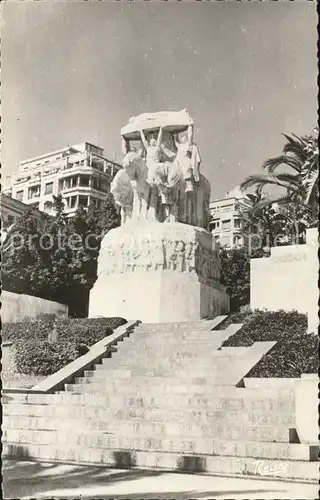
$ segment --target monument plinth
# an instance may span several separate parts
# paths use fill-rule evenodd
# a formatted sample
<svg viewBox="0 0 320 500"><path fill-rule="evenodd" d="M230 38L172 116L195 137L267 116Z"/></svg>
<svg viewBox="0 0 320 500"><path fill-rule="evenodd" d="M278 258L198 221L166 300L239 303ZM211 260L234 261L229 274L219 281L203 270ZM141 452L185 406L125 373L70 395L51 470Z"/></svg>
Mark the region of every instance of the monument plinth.
<svg viewBox="0 0 320 500"><path fill-rule="evenodd" d="M117 173L111 187L116 203L121 206L122 222L120 227L110 231L103 239L98 262L98 277L90 295L89 316L121 316L130 319L140 319L145 322L182 322L214 317L229 310L229 298L220 283L220 269L219 256L211 233L207 231L209 210L210 184L200 172L201 159L197 147L193 141L193 122L186 110L175 113L164 113L144 114L134 118L122 129L123 149L123 170ZM133 137L135 141L137 132L141 136L142 148L139 152L129 144ZM188 132L184 139L177 135L182 131ZM158 137L153 136L158 125Z"/></svg>

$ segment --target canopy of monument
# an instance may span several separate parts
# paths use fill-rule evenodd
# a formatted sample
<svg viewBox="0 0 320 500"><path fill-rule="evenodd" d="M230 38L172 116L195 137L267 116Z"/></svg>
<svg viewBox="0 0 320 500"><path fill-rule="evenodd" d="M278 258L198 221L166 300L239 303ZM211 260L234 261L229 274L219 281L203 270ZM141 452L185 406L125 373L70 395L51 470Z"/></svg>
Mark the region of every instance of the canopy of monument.
<svg viewBox="0 0 320 500"><path fill-rule="evenodd" d="M193 125L193 121L186 109L184 109L176 112L166 111L151 113L144 113L134 117L130 118L129 123L121 128L121 135L127 139L132 140L140 139L140 130L142 129L149 132L155 131L161 127L165 127L168 132L181 132L187 129L189 125Z"/></svg>

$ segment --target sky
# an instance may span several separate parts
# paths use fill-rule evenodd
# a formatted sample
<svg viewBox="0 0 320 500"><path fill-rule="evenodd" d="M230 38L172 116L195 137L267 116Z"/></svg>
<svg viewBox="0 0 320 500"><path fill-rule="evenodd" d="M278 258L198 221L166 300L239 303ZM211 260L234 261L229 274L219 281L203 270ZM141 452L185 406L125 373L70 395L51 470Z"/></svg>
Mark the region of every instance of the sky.
<svg viewBox="0 0 320 500"><path fill-rule="evenodd" d="M120 160L120 129L130 117L145 112L187 109L195 122L195 137L202 159L202 172L211 181L212 199L219 198L251 174L258 173L265 159L280 154L284 143L283 133L310 134L317 122L316 2L156 2L133 3L113 2L34 2L2 3L1 13L2 43L2 176L15 171L20 161L72 144L87 141L103 147L108 158Z"/></svg>

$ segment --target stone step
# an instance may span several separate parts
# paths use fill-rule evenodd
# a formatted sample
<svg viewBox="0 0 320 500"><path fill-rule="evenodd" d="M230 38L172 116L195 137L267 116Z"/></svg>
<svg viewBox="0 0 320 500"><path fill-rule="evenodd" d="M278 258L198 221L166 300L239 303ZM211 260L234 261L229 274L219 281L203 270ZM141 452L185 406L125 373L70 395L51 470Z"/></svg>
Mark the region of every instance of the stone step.
<svg viewBox="0 0 320 500"><path fill-rule="evenodd" d="M266 426L260 425L252 427L244 426L234 422L225 423L216 421L196 423L192 421L174 422L163 421L158 422L141 420L129 421L124 420L104 422L99 419L71 418L62 420L57 419L32 417L29 428L25 419L14 418L16 425L11 424L3 425L3 440L15 442L38 442L42 435L36 433L57 431L61 435L66 432L65 442L69 442L68 434L80 434L97 432L114 436L148 438L179 438L183 435L185 439L202 439L247 440L259 442L269 441L287 443L293 440L297 442L296 435L286 425L276 426ZM38 420L38 426L36 426L36 420Z"/></svg>
<svg viewBox="0 0 320 500"><path fill-rule="evenodd" d="M209 396L206 394L189 395L185 394L171 394L164 393L160 395L139 397L136 393L111 395L109 391L99 391L97 394L92 392L75 394L83 404L89 404L108 405L112 408L155 408L170 409L174 408L205 409L211 410L218 409L227 409L231 410L244 408L252 410L271 411L284 411L288 412L293 411L294 405L294 400L277 400L273 399L255 400L251 400L246 398L240 399L216 399L214 392Z"/></svg>
<svg viewBox="0 0 320 500"><path fill-rule="evenodd" d="M69 447L64 445L54 445L50 446L44 445L26 444L22 446L15 443L8 443L3 446L3 457L20 458L26 457L46 461L51 461L102 464L117 467L126 468L130 467L173 470L188 472L204 472L216 474L255 476L261 478L262 474L266 478L302 479L317 482L319 474L319 463L311 462L300 460L286 460L268 459L260 460L250 457L237 457L205 455L200 455L188 453L166 453L154 451L109 450L96 447L91 449L80 446Z"/></svg>
<svg viewBox="0 0 320 500"><path fill-rule="evenodd" d="M144 391L150 391L155 396L163 394L186 394L191 397L197 394L206 394L210 396L214 395L216 384L223 385L224 383L224 376L218 377L212 372L212 377L213 379L211 384L186 384L182 381L174 384L169 382L165 383L145 384L135 384L131 382L132 378L128 377L127 380L121 383L121 380L111 380L102 378L97 380L93 379L88 379L88 383L73 383L64 385L65 391L80 393L81 392L93 392L103 390L108 391L112 394L131 394L134 392L134 388L136 389L135 394L144 394Z"/></svg>
<svg viewBox="0 0 320 500"><path fill-rule="evenodd" d="M154 361L143 360L140 364L138 359L131 359L125 360L121 359L110 362L110 359L104 359L102 364L96 366L97 371L111 370L122 376L119 372L131 371L133 375L135 369L150 371L159 370L167 371L169 368L171 373L175 368L182 373L184 371L188 373L191 367L193 367L193 371L200 374L196 376L206 376L208 369L216 370L225 369L226 365L240 361L240 354L238 357L226 355L220 357L208 356L205 360L202 356L203 365L197 356L186 355L184 357L182 353L181 357L166 359L164 362L152 360ZM203 367L203 374L201 368L201 367Z"/></svg>
<svg viewBox="0 0 320 500"><path fill-rule="evenodd" d="M163 330L169 329L192 328L196 327L211 330L214 328L217 328L224 323L228 316L222 316L222 315L210 320L202 320L191 322L172 322L168 323L166 322L160 323L162 322L156 323L142 323L136 328L137 330L142 329L158 329Z"/></svg>
<svg viewBox="0 0 320 500"><path fill-rule="evenodd" d="M271 411L277 408L283 411L290 411L294 406L294 391L287 389L271 389L265 390L240 388L229 386L216 386L216 387L209 399L206 394L189 395L174 395L171 397L167 395L162 395L162 397L153 397L149 391L140 398L133 388L131 395L126 395L119 397L112 396L109 391L100 390L82 394L74 394L63 391L52 394L39 394L35 393L23 394L16 394L7 399L8 403L55 405L68 403L73 404L86 404L98 406L112 405L148 407L172 408L172 405L182 409L189 408L199 409L204 408L224 408L233 409L252 408Z"/></svg>
<svg viewBox="0 0 320 500"><path fill-rule="evenodd" d="M3 440L12 442L21 443L55 444L63 436L63 442L72 444L73 435L83 436L86 432L89 437L95 434L99 436L109 435L115 437L149 439L158 439L171 438L176 440L187 439L193 442L214 439L244 441L287 443L292 439L292 435L287 426L258 426L252 427L231 423L226 424L214 421L210 424L197 424L190 422L166 422L126 421L104 422L99 420L79 419L68 419L56 423L59 426L49 430L40 426L51 425L48 418L46 422L39 422L39 427L35 429L3 428ZM210 453L203 451L198 450L198 453ZM160 451L172 451L167 448ZM74 425L76 422L76 430Z"/></svg>
<svg viewBox="0 0 320 500"><path fill-rule="evenodd" d="M284 425L290 427L294 427L295 421L295 417L294 413L264 412L257 410L250 411L245 409L239 410L191 410L187 409L183 410L172 410L149 408L108 408L83 405L74 405L70 404L58 405L25 405L14 404L10 405L5 405L3 409L3 425L7 428L30 428L37 428L41 416L41 424L44 424L43 419L49 419L48 426L52 421L52 427L47 428L57 428L60 418L73 420L78 419L98 419L104 422L111 420L124 421L138 421L142 420L156 422L187 422L192 421L197 423L218 422L227 424L230 422L253 426L260 425L266 426L271 425Z"/></svg>

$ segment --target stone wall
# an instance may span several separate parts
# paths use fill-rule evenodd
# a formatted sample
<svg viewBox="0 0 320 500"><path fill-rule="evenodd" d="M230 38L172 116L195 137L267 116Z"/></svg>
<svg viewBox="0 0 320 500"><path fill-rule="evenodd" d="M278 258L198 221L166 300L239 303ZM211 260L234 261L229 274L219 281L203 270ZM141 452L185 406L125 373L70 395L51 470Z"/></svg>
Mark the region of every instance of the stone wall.
<svg viewBox="0 0 320 500"><path fill-rule="evenodd" d="M27 318L35 318L40 314L55 314L58 316L68 316L68 306L57 302L51 301L37 297L23 294L18 294L11 292L3 291L1 295L1 301L2 305L1 310L1 318L3 323L13 322L14 323L22 321Z"/></svg>
<svg viewBox="0 0 320 500"><path fill-rule="evenodd" d="M306 244L275 247L271 249L271 257L251 260L251 300L250 305L252 309L260 309L277 310L281 309L288 310L298 310L299 312L308 314L308 330L315 332L318 324L318 300L319 296L318 287L318 275L319 269L317 253L318 253L318 233L317 229L309 229L307 232L307 240Z"/></svg>

